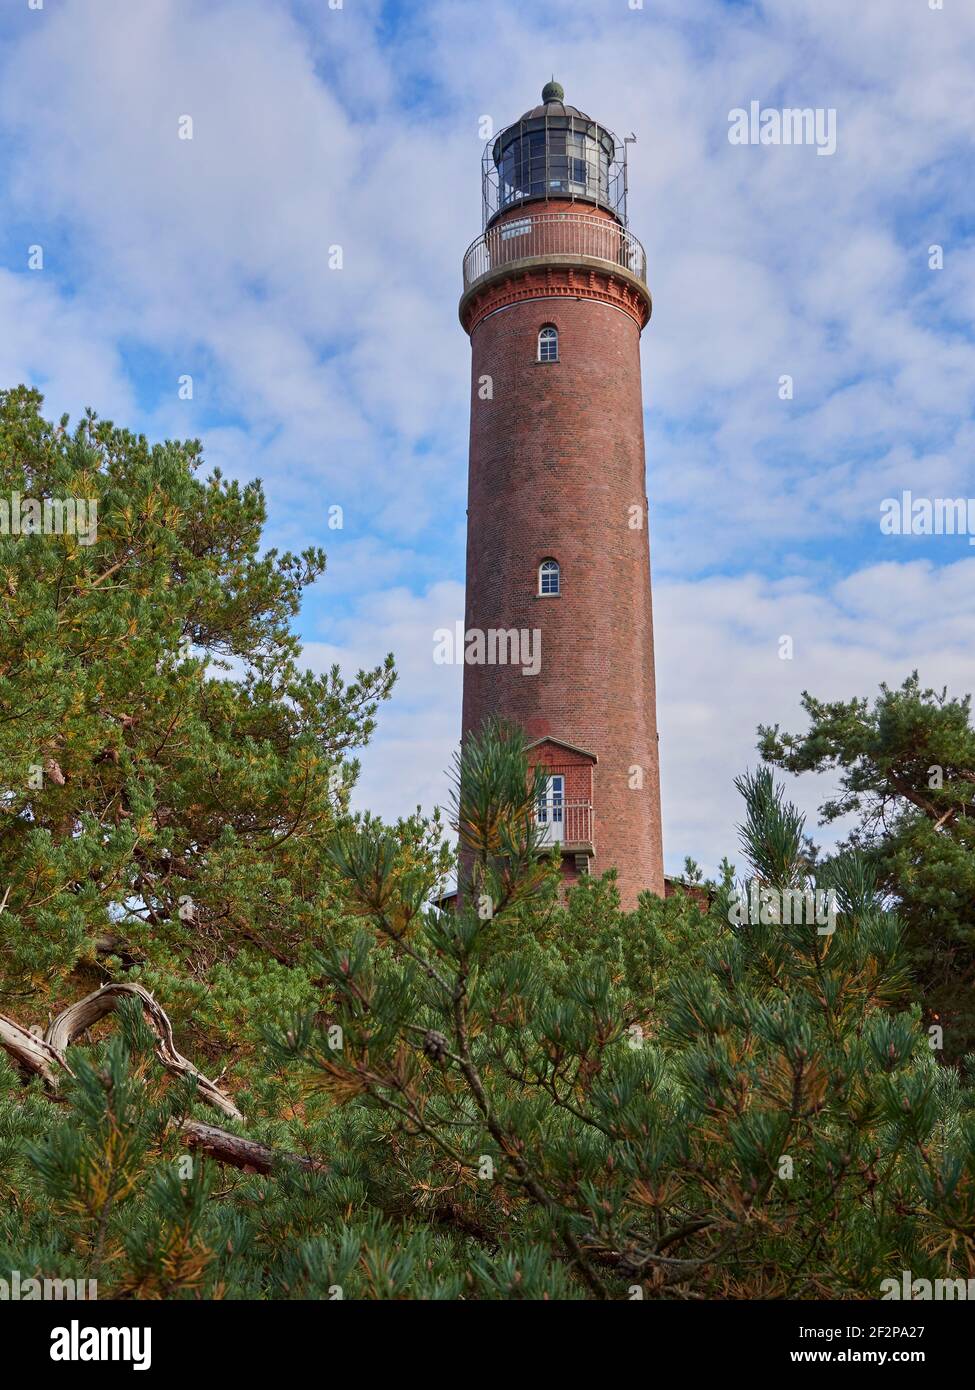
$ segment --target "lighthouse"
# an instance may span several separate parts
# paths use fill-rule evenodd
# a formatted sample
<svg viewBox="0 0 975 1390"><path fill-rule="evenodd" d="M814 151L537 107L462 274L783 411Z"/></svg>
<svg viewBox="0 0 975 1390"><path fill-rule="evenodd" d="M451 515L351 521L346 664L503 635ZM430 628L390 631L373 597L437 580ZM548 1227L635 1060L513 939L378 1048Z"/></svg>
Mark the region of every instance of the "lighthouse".
<svg viewBox="0 0 975 1390"><path fill-rule="evenodd" d="M459 315L471 342L472 364L465 628L481 639L485 658L464 662L462 733L467 736L495 714L523 727L531 761L544 770L545 790L535 811L545 843L558 844L566 886L585 874L616 868L623 909L633 909L641 891L664 894L640 342L652 310L644 248L628 229L626 148L613 133L565 101L563 88L552 80L542 90L542 102L488 142L483 156L483 229L465 254Z"/></svg>

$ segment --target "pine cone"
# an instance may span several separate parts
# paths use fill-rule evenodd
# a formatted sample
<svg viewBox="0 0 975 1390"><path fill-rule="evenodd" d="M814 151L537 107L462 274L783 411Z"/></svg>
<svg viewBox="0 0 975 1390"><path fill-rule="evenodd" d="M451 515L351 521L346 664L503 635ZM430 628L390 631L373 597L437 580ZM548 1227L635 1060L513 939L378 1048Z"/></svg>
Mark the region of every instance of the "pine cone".
<svg viewBox="0 0 975 1390"><path fill-rule="evenodd" d="M429 1030L424 1037L423 1050L426 1056L431 1060L439 1063L446 1059L448 1048L448 1041L442 1033L434 1030Z"/></svg>

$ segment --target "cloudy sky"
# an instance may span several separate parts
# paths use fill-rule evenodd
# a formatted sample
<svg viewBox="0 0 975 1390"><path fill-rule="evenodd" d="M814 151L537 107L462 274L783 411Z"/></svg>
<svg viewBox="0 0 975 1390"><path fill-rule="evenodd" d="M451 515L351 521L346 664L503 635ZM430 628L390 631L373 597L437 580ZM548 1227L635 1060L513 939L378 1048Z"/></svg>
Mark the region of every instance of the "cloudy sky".
<svg viewBox="0 0 975 1390"><path fill-rule="evenodd" d="M666 865L676 871L689 853L710 867L735 848L735 774L754 762L758 722L798 727L801 690L836 699L868 694L918 668L927 684L975 691L975 550L965 538L881 535L880 502L906 489L926 497L973 496L975 255L971 144L975 121L975 5L966 0L622 0L413 0L4 0L0 21L0 386L29 381L44 390L50 415L86 407L151 436L202 437L208 462L241 479L261 477L269 499L269 544L326 546L329 569L308 597L300 626L309 665L371 666L393 650L402 676L364 760L358 802L390 817L441 802L460 723L460 668L434 665L432 632L463 616L469 350L456 316L463 250L480 231L480 123L516 120L553 73L572 102L637 143L630 147L630 226L646 246L655 308L643 351ZM836 109L837 151L729 143L729 112L752 103ZM789 790L811 814L829 788L801 780ZM43 270L28 269L28 247L41 245ZM327 528L332 505L345 509L342 531ZM193 376L193 400L178 397L184 374ZM793 659L779 659L781 636L792 637ZM342 269L329 268L331 246L342 246ZM793 400L781 399L781 377L793 378ZM194 138L178 138L188 114Z"/></svg>

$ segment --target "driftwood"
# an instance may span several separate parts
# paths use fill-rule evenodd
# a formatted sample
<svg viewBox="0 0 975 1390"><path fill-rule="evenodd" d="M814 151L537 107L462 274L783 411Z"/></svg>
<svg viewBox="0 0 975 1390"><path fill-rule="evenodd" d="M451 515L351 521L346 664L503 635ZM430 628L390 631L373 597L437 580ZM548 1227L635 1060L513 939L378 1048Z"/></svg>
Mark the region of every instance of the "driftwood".
<svg viewBox="0 0 975 1390"><path fill-rule="evenodd" d="M169 1017L146 989L132 982L105 985L67 1008L52 1021L42 1037L0 1013L0 1045L26 1074L40 1077L53 1098L57 1100L61 1073L73 1074L66 1054L71 1043L94 1023L115 1009L122 998L135 998L141 1003L143 1016L156 1038L156 1054L167 1072L195 1078L200 1098L235 1121L244 1118L232 1100L176 1049ZM187 1118L180 1127L188 1145L229 1166L270 1174L276 1163L287 1162L321 1172L325 1166L315 1159L271 1149L267 1146L204 1123Z"/></svg>

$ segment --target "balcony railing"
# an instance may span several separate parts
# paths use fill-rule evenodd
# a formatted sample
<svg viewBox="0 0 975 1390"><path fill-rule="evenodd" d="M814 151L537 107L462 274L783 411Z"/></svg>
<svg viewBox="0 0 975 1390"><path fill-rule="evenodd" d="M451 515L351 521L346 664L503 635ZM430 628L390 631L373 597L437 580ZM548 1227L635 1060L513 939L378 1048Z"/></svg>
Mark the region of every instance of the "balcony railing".
<svg viewBox="0 0 975 1390"><path fill-rule="evenodd" d="M592 844L592 803L587 801L567 801L557 797L545 797L539 800L536 816L543 843L547 845L556 842L561 842L567 845Z"/></svg>
<svg viewBox="0 0 975 1390"><path fill-rule="evenodd" d="M576 213L539 213L510 218L491 227L472 243L464 256L464 288L465 292L479 279L506 264L527 258L554 255L576 256L600 260L623 268L645 283L647 277L645 252L641 243L626 229L610 218Z"/></svg>

